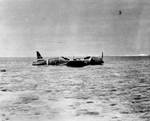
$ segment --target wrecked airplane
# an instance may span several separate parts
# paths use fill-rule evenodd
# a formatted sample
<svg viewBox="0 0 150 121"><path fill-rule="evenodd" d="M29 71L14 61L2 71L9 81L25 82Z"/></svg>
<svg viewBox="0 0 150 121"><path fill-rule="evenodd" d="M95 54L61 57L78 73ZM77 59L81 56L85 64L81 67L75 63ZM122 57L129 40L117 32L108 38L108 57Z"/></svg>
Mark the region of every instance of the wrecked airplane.
<svg viewBox="0 0 150 121"><path fill-rule="evenodd" d="M65 65L71 67L83 67L89 65L102 65L104 63L103 58L103 53L102 51L102 55L101 57L97 56L99 57L91 56L89 56L81 58L69 58L61 56L61 57L50 58L46 60L44 59L43 58L41 55L37 50L36 52L37 56L37 60L32 63L33 66L46 65Z"/></svg>

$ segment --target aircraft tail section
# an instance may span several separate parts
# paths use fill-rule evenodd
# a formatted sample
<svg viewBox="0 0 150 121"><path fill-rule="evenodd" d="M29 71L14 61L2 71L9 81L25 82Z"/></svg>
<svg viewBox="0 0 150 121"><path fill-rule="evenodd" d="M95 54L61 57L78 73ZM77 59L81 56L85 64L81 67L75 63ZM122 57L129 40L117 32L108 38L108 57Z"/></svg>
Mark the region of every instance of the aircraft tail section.
<svg viewBox="0 0 150 121"><path fill-rule="evenodd" d="M37 59L43 59L43 58L39 52L40 51L36 51L37 57Z"/></svg>

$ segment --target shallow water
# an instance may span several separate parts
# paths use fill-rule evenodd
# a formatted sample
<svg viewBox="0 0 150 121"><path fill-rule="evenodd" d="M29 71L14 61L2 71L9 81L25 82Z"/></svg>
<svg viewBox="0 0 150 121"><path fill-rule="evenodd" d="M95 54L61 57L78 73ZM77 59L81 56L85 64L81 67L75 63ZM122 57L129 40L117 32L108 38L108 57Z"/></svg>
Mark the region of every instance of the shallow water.
<svg viewBox="0 0 150 121"><path fill-rule="evenodd" d="M71 68L64 66L42 66L36 67L31 65L34 58L0 58L0 68L5 68L7 72L0 72L0 119L3 121L68 121L138 121L150 121L150 57L106 57L104 60L106 64L95 66L88 66L81 68Z"/></svg>

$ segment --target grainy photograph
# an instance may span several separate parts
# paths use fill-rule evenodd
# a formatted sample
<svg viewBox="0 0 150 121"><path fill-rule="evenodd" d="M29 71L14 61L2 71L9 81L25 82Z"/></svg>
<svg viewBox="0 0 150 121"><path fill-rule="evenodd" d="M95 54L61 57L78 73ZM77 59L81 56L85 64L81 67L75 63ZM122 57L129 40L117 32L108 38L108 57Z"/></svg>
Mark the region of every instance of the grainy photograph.
<svg viewBox="0 0 150 121"><path fill-rule="evenodd" d="M0 121L150 121L150 0L0 0Z"/></svg>

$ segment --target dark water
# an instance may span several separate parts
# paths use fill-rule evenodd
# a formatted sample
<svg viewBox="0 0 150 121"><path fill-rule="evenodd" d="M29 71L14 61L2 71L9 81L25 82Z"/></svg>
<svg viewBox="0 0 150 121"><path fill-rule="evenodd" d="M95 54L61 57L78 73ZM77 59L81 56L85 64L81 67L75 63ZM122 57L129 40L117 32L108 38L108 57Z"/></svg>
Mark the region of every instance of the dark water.
<svg viewBox="0 0 150 121"><path fill-rule="evenodd" d="M0 68L4 68L8 71L0 73L0 114L2 120L19 121L19 120L28 121L72 121L136 121L150 121L150 57L105 57L104 60L105 61L104 65L92 66L88 66L81 68L71 68L64 66L46 66L34 67L30 64L32 64L33 58L0 58Z"/></svg>

